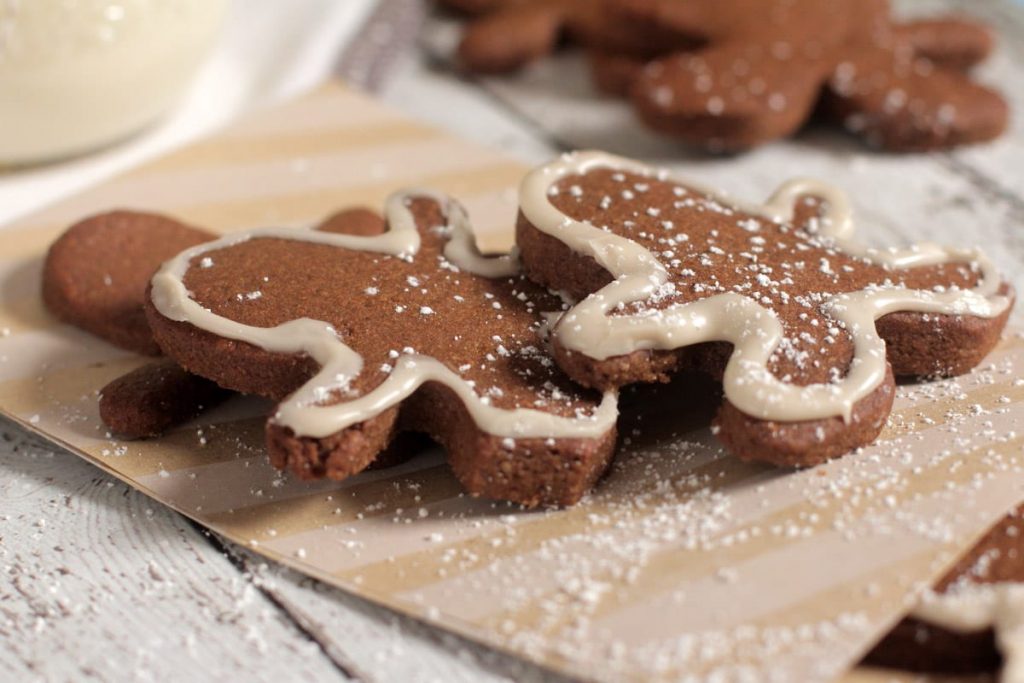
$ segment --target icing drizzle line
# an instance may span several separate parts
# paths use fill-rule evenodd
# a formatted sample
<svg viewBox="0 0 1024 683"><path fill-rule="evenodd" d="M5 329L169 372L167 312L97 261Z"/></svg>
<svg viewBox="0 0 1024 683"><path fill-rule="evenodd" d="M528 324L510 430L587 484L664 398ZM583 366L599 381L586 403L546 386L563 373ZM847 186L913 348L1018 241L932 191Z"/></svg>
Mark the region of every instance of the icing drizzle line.
<svg viewBox="0 0 1024 683"><path fill-rule="evenodd" d="M218 336L252 344L270 352L285 354L306 354L320 364L320 371L280 405L273 419L303 437L322 438L373 417L404 400L426 381L437 381L455 392L481 430L496 436L514 438L596 438L609 432L617 418L617 397L609 391L591 417L568 418L529 408L506 410L485 403L464 379L434 357L407 353L394 361L394 368L386 380L364 396L332 405L317 405L360 374L363 366L362 356L345 344L329 323L308 318L296 319L271 328L250 326L222 317L193 300L183 281L193 261L204 254L256 239L275 239L301 241L410 258L419 252L421 239L409 205L413 198L429 198L439 203L452 234L444 249L444 256L462 270L487 278L509 277L518 273L518 263L513 256L485 257L476 248L465 211L457 202L425 190L394 193L386 203L388 231L378 236L366 237L290 228L265 228L231 235L187 249L165 263L152 279L152 303L164 317L189 324Z"/></svg>
<svg viewBox="0 0 1024 683"><path fill-rule="evenodd" d="M734 348L722 381L726 397L743 413L766 420L799 421L841 416L849 422L854 404L883 383L886 369L885 344L875 330L874 320L891 312L906 311L996 317L1008 308L1009 298L996 295L1002 281L993 264L978 250L960 250L923 243L906 250L872 250L852 241L854 229L850 204L840 190L813 180L794 180L783 184L765 205L746 205L689 183L680 183L724 203L775 222L791 221L796 198L809 195L823 198L828 205L825 226L819 235L847 253L892 268L905 268L958 261L978 265L982 279L974 289L937 292L896 288L878 288L836 295L823 305L828 315L845 326L854 341L854 355L846 377L835 383L796 386L780 381L767 369L770 356L783 338L783 327L774 311L739 293L725 293L659 310L658 315L608 315L621 305L645 300L670 278L667 271L654 254L636 242L565 215L550 202L549 192L561 179L602 167L672 182L670 174L633 161L597 152L570 153L530 173L520 185L520 209L531 225L565 243L573 251L593 258L616 279L569 310L554 331L562 346L599 360L643 349L675 349L707 341L730 341Z"/></svg>
<svg viewBox="0 0 1024 683"><path fill-rule="evenodd" d="M947 629L963 633L980 631L989 628L994 628L998 647L1004 659L1000 680L1004 683L1024 683L1024 584L1004 582L992 584L974 584L962 586L946 594L927 593L911 614L915 618Z"/></svg>

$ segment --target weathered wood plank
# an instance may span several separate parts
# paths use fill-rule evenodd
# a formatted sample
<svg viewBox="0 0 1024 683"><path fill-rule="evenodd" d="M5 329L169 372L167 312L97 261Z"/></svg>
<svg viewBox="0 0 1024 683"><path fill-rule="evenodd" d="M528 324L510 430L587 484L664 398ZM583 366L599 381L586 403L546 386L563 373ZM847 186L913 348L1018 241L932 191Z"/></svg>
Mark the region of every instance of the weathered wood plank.
<svg viewBox="0 0 1024 683"><path fill-rule="evenodd" d="M274 681L297 679L384 681L559 681L539 668L438 631L323 585L214 538L185 519L67 453L55 448L4 420L0 424L0 469L5 475L0 485L0 548L4 577L0 584L0 669L11 676L59 680L92 676L102 680L155 679L223 680L229 678Z"/></svg>
<svg viewBox="0 0 1024 683"><path fill-rule="evenodd" d="M403 69L390 80L387 87L378 93L382 100L406 114L477 143L505 151L511 156L531 164L542 163L558 151L545 137L545 131L523 118L520 111L509 107L507 103L471 80L463 80L451 71L431 67L429 55L421 54L409 58Z"/></svg>
<svg viewBox="0 0 1024 683"><path fill-rule="evenodd" d="M347 677L225 558L209 545L185 520L75 457L24 433L4 420L0 427L0 560L4 569L0 587L0 677L9 680L69 680L93 677L102 680L152 679L222 680L239 677L270 682L294 676L320 680L343 680Z"/></svg>
<svg viewBox="0 0 1024 683"><path fill-rule="evenodd" d="M953 172L962 174L976 184L979 190L994 202L1005 204L1013 218L1012 224L1006 228L1021 230L1024 225L1024 135L1020 129L1024 107L1024 5L1006 0L975 0L971 2L960 2L955 5L993 26L998 27L999 48L991 60L978 70L982 79L997 86L1009 101L1012 113L1010 133L996 144L959 150L949 155L948 164Z"/></svg>
<svg viewBox="0 0 1024 683"><path fill-rule="evenodd" d="M484 682L513 681L543 683L557 683L565 678L513 657L499 653L425 624L399 615L275 564L235 546L228 546L228 551L242 562L253 575L257 584L270 595L300 624L318 639L334 658L346 661L348 669L364 680L404 682L409 681Z"/></svg>

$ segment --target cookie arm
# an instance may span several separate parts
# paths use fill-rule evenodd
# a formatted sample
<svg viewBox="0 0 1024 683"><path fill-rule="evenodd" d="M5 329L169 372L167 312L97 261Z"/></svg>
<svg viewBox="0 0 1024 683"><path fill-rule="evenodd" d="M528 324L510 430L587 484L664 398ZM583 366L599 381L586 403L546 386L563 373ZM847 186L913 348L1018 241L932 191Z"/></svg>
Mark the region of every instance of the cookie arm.
<svg viewBox="0 0 1024 683"><path fill-rule="evenodd" d="M358 207L339 211L325 219L316 227L317 231L358 236L364 236L368 237L383 234L388 229L383 217L377 212L367 208Z"/></svg>
<svg viewBox="0 0 1024 683"><path fill-rule="evenodd" d="M58 318L122 348L141 354L158 356L161 352L150 331L143 308L149 278L161 262L188 247L213 239L214 235L161 215L125 210L117 210L94 215L73 225L52 244L43 263L42 298L48 310Z"/></svg>
<svg viewBox="0 0 1024 683"><path fill-rule="evenodd" d="M1009 116L1008 104L998 92L973 82L965 73L937 66L925 60L911 61L900 51L882 47L862 49L849 55L839 65L829 83L824 109L828 114L842 122L848 130L865 138L871 144L895 151L919 151L987 141L998 137L1007 128Z"/></svg>
<svg viewBox="0 0 1024 683"><path fill-rule="evenodd" d="M994 40L992 33L988 27L979 23L959 18L938 19L914 21L895 25L892 30L896 42L909 45L917 55L947 68L966 70L985 60L993 50Z"/></svg>
<svg viewBox="0 0 1024 683"><path fill-rule="evenodd" d="M876 329L886 343L886 353L896 375L906 377L957 376L968 372L979 364L997 344L1011 312L1015 296L1010 285L1004 285L999 291L999 295L1008 297L1011 302L1000 316L989 318L966 315L923 314L914 312L900 312L887 315L876 321Z"/></svg>

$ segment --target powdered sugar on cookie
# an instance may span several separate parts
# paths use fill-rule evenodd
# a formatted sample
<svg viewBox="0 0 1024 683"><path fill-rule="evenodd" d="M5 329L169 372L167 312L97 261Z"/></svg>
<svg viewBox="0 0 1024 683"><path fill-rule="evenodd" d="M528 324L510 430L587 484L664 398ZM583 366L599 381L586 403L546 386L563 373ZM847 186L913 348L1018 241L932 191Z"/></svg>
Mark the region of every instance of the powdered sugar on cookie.
<svg viewBox="0 0 1024 683"><path fill-rule="evenodd" d="M521 185L521 212L530 225L567 245L574 252L591 258L614 279L573 307L554 330L560 345L597 361L642 350L675 349L707 342L730 342L734 348L724 376L725 397L745 414L761 419L795 421L841 416L848 419L855 404L881 385L886 375L886 349L874 322L887 314L902 311L995 318L1006 312L1011 300L1000 293L1002 278L979 250L956 250L925 244L904 250L872 250L852 242L853 225L848 203L839 191L812 181L787 182L764 206L746 206L670 178L665 172L601 153L570 154L530 174Z"/></svg>

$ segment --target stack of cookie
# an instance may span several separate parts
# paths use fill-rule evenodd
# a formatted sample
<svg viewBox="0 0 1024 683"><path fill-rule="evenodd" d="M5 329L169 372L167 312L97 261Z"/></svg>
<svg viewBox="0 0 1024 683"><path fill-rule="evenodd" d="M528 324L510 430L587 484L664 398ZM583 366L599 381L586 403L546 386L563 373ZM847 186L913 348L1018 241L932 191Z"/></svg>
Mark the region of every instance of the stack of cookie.
<svg viewBox="0 0 1024 683"><path fill-rule="evenodd" d="M855 242L849 204L838 190L809 180L786 184L765 204L743 205L633 161L594 152L565 156L529 174L521 184L516 256L483 256L475 248L468 216L454 199L424 192L397 192L381 215L366 209L343 210L313 229L261 229L219 238L162 216L120 211L96 216L74 225L51 247L44 269L43 298L56 316L134 352L168 357L111 383L101 394L101 416L113 431L135 437L156 435L237 391L277 401L265 428L270 461L302 478L343 479L411 453L389 448L403 432L425 433L444 446L455 475L469 493L531 506L573 505L597 483L615 454L618 389L627 385L663 382L683 371L702 370L721 381L724 396L713 427L723 445L740 458L783 466L812 466L870 443L880 432L892 407L896 377L961 375L977 365L997 342L1013 304L1013 292L982 252L923 245L905 251L869 249ZM965 670L997 662L993 626L1003 638L1015 587L976 588L976 584L1016 578L1015 516L1001 526L937 587L937 595L872 653L872 662L920 667L934 662L930 648L953 641L949 666ZM971 602L970 619L948 605L952 599Z"/></svg>
<svg viewBox="0 0 1024 683"><path fill-rule="evenodd" d="M836 122L873 145L892 150L931 150L997 138L1007 127L1008 107L1000 94L973 81L968 71L988 56L994 42L988 28L962 18L939 18L902 23L893 20L885 0L528 0L443 0L442 4L470 16L457 56L462 67L474 73L511 72L549 54L566 39L587 50L595 84L604 91L630 100L640 120L656 131L715 151L747 149L797 132L812 118Z"/></svg>
<svg viewBox="0 0 1024 683"><path fill-rule="evenodd" d="M74 225L50 250L43 291L50 310L66 320L134 351L166 354L181 370L142 370L104 391L103 416L116 432L149 436L221 395L215 387L279 401L266 429L271 460L304 478L345 478L366 469L401 431L425 432L447 448L455 474L470 493L527 505L573 505L600 478L614 453L617 390L627 385L667 381L679 371L699 369L721 380L725 396L714 425L722 443L739 458L785 466L812 466L872 442L883 428L895 395L894 378L963 374L979 363L998 341L1013 302L1009 287L981 252L923 246L904 251L876 251L855 243L848 202L836 189L808 181L786 184L767 204L744 206L628 160L597 153L577 153L536 170L522 181L517 256L483 257L475 249L468 217L453 199L421 193L395 193L383 217L367 210L343 211L313 230L266 229L220 238L162 217L117 211ZM174 409L152 396L173 386Z"/></svg>

